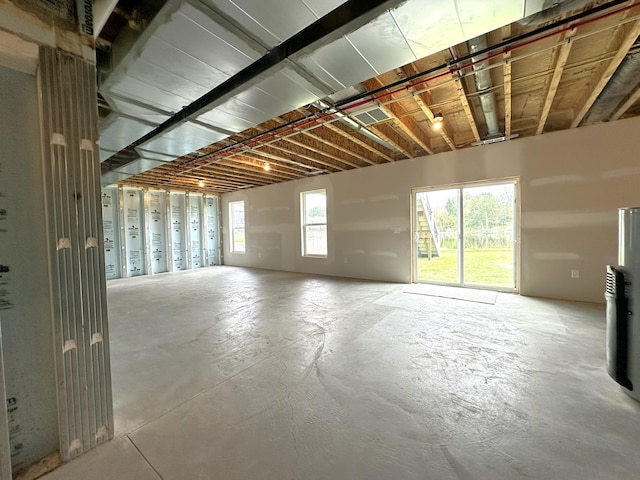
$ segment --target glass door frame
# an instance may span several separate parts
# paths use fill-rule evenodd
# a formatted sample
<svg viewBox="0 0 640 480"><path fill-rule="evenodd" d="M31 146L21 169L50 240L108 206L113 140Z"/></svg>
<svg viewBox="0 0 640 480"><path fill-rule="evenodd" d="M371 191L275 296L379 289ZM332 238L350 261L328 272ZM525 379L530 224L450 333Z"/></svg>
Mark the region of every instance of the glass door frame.
<svg viewBox="0 0 640 480"><path fill-rule="evenodd" d="M414 188L411 188L411 283L419 283L462 287L515 293L519 293L520 277L520 251L521 237L520 218L521 214L520 187L520 177L506 177L497 179ZM465 283L464 274L464 252L465 248L464 225L464 188L504 185L505 184L514 184L513 233L513 249L514 287L495 286ZM419 234L418 229L416 197L418 193L444 190L458 190L458 214L457 218L458 238L457 258L458 282L446 282L426 281L418 279L418 238Z"/></svg>

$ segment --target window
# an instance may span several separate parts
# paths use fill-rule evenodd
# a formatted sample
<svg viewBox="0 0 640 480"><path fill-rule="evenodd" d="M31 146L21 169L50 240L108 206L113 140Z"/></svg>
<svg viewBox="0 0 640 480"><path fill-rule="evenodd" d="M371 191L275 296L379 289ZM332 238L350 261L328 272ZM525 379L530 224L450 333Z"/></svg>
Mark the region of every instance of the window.
<svg viewBox="0 0 640 480"><path fill-rule="evenodd" d="M245 253L245 224L244 205L244 201L229 202L229 220L231 253Z"/></svg>
<svg viewBox="0 0 640 480"><path fill-rule="evenodd" d="M302 256L310 256L327 257L327 222L326 189L310 191L301 193L301 210Z"/></svg>

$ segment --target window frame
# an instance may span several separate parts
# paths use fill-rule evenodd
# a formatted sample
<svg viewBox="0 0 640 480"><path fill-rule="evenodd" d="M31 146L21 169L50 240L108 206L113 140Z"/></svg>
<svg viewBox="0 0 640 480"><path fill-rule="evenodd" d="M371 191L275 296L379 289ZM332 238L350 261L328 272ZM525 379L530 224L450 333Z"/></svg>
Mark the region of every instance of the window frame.
<svg viewBox="0 0 640 480"><path fill-rule="evenodd" d="M228 203L229 213L229 228L230 248L230 252L237 254L246 254L246 219L245 200L239 200L237 201L233 201ZM234 219L234 208L240 204L242 205L242 225L238 226ZM243 237L242 248L238 248L238 245L236 241L237 235L241 230Z"/></svg>
<svg viewBox="0 0 640 480"><path fill-rule="evenodd" d="M324 187L320 189L316 189L300 192L300 217L301 239L301 253L302 257L319 258L328 258L328 216L327 195L327 191ZM324 197L324 203L325 217L324 222L308 222L307 213L307 196L313 194L322 194ZM309 237L307 233L309 227L324 227L325 234L324 243L324 253L309 253L308 238Z"/></svg>

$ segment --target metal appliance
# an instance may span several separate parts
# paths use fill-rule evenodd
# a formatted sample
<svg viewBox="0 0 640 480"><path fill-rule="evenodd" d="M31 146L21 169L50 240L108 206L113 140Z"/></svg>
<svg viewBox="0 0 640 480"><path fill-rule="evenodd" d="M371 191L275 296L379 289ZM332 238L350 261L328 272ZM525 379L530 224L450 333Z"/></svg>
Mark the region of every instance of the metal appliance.
<svg viewBox="0 0 640 480"><path fill-rule="evenodd" d="M611 377L619 383L630 396L640 401L640 236L640 207L619 209L619 238L618 267L607 266L607 275L605 296L606 302L607 371Z"/></svg>

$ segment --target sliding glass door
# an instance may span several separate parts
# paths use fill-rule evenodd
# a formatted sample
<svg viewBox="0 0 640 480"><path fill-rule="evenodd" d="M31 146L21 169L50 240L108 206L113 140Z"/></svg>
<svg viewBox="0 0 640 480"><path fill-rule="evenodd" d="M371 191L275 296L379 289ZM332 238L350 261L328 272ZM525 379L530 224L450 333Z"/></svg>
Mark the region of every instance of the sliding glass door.
<svg viewBox="0 0 640 480"><path fill-rule="evenodd" d="M419 282L471 286L514 291L517 287L517 182L510 180L490 183L459 185L452 187L420 189L413 191L414 231L413 257L414 261L414 281Z"/></svg>

